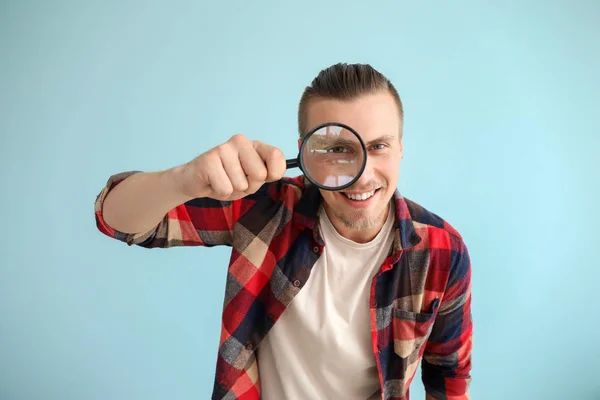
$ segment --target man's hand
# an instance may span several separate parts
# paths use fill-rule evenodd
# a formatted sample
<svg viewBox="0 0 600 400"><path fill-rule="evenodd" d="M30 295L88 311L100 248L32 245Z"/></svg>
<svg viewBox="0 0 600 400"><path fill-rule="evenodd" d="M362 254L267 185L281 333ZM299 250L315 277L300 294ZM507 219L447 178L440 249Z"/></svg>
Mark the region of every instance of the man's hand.
<svg viewBox="0 0 600 400"><path fill-rule="evenodd" d="M235 200L256 192L264 183L278 180L283 177L286 170L286 161L284 155L279 149L258 141L251 141L241 134L232 137L226 142L204 153L193 160L179 167L174 175L182 194L189 198L202 197L207 197L219 200Z"/></svg>

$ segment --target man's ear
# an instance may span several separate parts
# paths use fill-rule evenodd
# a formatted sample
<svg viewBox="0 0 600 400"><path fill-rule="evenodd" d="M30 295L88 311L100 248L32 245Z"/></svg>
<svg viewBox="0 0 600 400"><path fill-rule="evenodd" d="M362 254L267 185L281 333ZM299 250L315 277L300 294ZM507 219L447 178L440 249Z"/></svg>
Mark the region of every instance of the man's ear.
<svg viewBox="0 0 600 400"><path fill-rule="evenodd" d="M302 139L298 139L298 151L300 151L300 148L302 143Z"/></svg>
<svg viewBox="0 0 600 400"><path fill-rule="evenodd" d="M403 159L403 138L400 138L400 149L401 159Z"/></svg>

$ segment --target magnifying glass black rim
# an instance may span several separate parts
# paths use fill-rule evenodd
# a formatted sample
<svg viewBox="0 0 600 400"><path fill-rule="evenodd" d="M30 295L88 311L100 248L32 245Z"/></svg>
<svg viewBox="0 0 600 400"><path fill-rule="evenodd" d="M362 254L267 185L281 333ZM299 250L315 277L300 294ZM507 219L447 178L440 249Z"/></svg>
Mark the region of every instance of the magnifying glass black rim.
<svg viewBox="0 0 600 400"><path fill-rule="evenodd" d="M324 190L333 191L339 191L351 186L360 178L366 166L367 158L367 150L365 144L356 130L345 124L336 122L326 122L315 127L304 136L299 152L298 159L300 169L314 185ZM348 130L354 134L360 143L364 155L361 167L355 177L349 182L343 185L334 187L325 186L316 182L316 180L312 178L305 168L304 161L302 156L305 145L310 137L319 130L328 126L338 126Z"/></svg>

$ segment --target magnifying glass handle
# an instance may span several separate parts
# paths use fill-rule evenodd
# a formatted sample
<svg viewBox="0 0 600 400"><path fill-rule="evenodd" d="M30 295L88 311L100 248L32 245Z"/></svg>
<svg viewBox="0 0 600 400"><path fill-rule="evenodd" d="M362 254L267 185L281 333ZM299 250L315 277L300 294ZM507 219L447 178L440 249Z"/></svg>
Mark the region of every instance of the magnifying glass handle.
<svg viewBox="0 0 600 400"><path fill-rule="evenodd" d="M286 161L286 168L288 169L295 168L299 166L298 159L289 159L287 160Z"/></svg>

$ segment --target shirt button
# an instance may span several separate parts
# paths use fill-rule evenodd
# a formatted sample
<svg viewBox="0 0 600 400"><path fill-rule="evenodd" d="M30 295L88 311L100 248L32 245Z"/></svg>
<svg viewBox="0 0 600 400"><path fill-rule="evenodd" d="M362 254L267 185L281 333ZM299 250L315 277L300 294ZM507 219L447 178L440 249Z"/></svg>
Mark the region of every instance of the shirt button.
<svg viewBox="0 0 600 400"><path fill-rule="evenodd" d="M252 350L253 347L251 343L249 343L245 345L245 349L249 351Z"/></svg>
<svg viewBox="0 0 600 400"><path fill-rule="evenodd" d="M313 250L315 253L319 253L319 248L318 246L314 246L313 249Z"/></svg>
<svg viewBox="0 0 600 400"><path fill-rule="evenodd" d="M300 282L299 280L295 280L293 283L293 284L295 287L299 287L300 286Z"/></svg>

